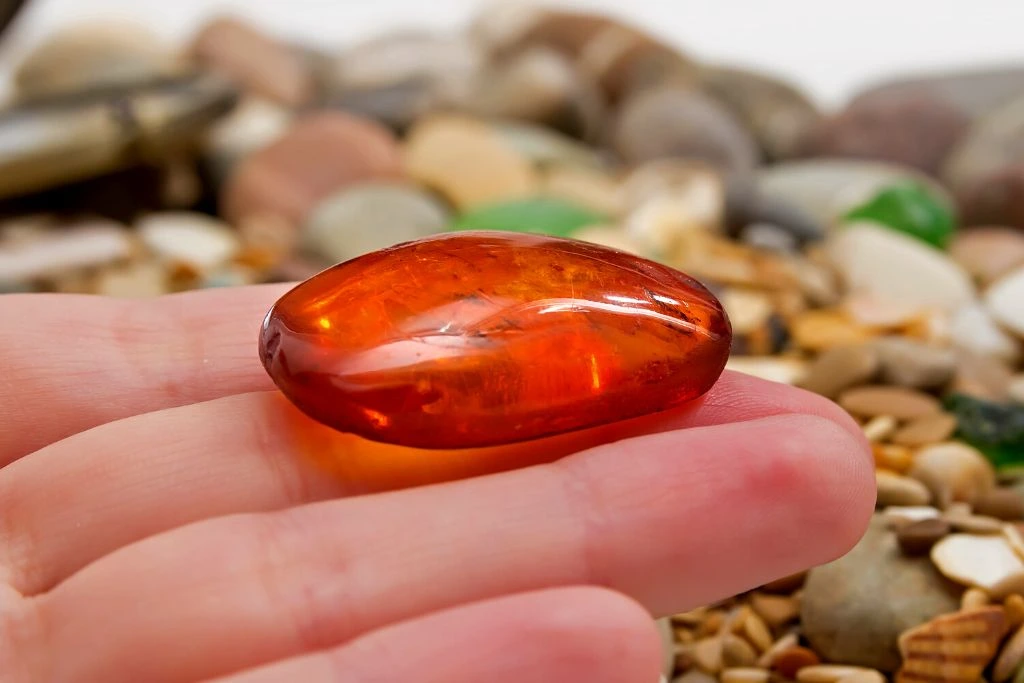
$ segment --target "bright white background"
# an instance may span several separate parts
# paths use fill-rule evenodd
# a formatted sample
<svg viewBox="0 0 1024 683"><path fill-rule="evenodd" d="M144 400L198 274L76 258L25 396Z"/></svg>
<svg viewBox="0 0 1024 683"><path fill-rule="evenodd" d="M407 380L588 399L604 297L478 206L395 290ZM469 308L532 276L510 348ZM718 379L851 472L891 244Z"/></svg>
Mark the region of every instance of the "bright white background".
<svg viewBox="0 0 1024 683"><path fill-rule="evenodd" d="M939 69L964 65L1024 63L1024 0L560 0L557 4L596 8L619 14L674 41L700 57L754 66L785 75L802 86L823 104L837 104L864 83L896 71ZM328 47L342 45L391 26L460 27L482 4L482 0L32 0L0 49L0 88L13 59L49 29L85 18L111 16L143 22L170 40L184 40L206 16L223 11L236 12L275 34Z"/></svg>

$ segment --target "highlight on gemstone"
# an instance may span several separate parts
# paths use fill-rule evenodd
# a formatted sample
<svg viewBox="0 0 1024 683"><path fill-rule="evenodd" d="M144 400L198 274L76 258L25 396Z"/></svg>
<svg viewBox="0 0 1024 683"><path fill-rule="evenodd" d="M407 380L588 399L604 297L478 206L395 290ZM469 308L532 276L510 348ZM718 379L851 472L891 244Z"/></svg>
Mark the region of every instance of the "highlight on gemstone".
<svg viewBox="0 0 1024 683"><path fill-rule="evenodd" d="M327 426L376 441L428 449L481 447L525 441L660 412L690 402L708 391L724 370L731 344L732 328L720 303L702 284L673 268L609 248L579 241L529 233L472 231L441 234L383 249L334 266L291 289L268 312L260 333L260 356L266 370L285 396L304 413Z"/></svg>

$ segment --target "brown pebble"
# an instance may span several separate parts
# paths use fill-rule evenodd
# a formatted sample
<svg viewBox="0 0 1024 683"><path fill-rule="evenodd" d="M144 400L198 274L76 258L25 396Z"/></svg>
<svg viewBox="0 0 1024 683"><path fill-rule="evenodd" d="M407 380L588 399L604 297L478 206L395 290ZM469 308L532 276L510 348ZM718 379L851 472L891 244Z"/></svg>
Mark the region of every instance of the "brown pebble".
<svg viewBox="0 0 1024 683"><path fill-rule="evenodd" d="M746 637L754 646L758 652L763 652L770 648L774 640L768 627L761 617L751 610L746 616L742 625L742 632Z"/></svg>
<svg viewBox="0 0 1024 683"><path fill-rule="evenodd" d="M754 666L758 658L758 654L747 640L735 634L727 634L723 637L722 652L723 664L726 668L735 667L749 667Z"/></svg>
<svg viewBox="0 0 1024 683"><path fill-rule="evenodd" d="M772 663L772 669L778 672L789 679L795 679L799 671L806 667L820 664L820 659L815 652L805 647L799 646L787 649L781 652L776 655Z"/></svg>
<svg viewBox="0 0 1024 683"><path fill-rule="evenodd" d="M877 351L868 345L834 347L821 353L809 367L807 376L801 386L805 389L829 398L834 398L847 389L870 381L879 370L879 357Z"/></svg>
<svg viewBox="0 0 1024 683"><path fill-rule="evenodd" d="M891 437L891 441L895 444L917 447L945 441L952 436L957 427L957 418L951 413L940 413L915 419L896 431Z"/></svg>
<svg viewBox="0 0 1024 683"><path fill-rule="evenodd" d="M901 420L913 420L937 413L941 411L941 403L934 396L907 388L880 386L869 386L851 389L844 392L839 396L839 404L850 413L864 417L873 417L877 415L890 415Z"/></svg>
<svg viewBox="0 0 1024 683"><path fill-rule="evenodd" d="M400 155L392 134L378 124L334 111L308 114L297 120L290 130L276 141L245 159L227 182L222 198L221 209L228 221L237 224L253 216L277 216L295 226L300 225L315 205L324 198L342 188L361 181L378 180L396 180L402 176Z"/></svg>
<svg viewBox="0 0 1024 683"><path fill-rule="evenodd" d="M947 514L943 517L955 531L979 535L990 535L1001 534L1003 530L1003 523L998 519L991 517L974 514L967 515L957 514Z"/></svg>
<svg viewBox="0 0 1024 683"><path fill-rule="evenodd" d="M937 518L925 519L902 526L896 532L898 542L902 551L909 556L918 556L927 554L934 544L951 532L951 526L947 521Z"/></svg>
<svg viewBox="0 0 1024 683"><path fill-rule="evenodd" d="M694 663L704 671L711 674L717 674L723 668L723 638L714 636L697 641L692 650L692 655Z"/></svg>
<svg viewBox="0 0 1024 683"><path fill-rule="evenodd" d="M1024 624L1024 596L1014 593L1006 597L1004 601L1004 607L1008 622L1011 628L1017 628Z"/></svg>
<svg viewBox="0 0 1024 683"><path fill-rule="evenodd" d="M671 683L718 683L718 679L698 669L690 669L689 671L673 679Z"/></svg>
<svg viewBox="0 0 1024 683"><path fill-rule="evenodd" d="M976 227L962 232L955 237L949 248L950 256L959 263L982 285L990 284L1017 267L1024 265L1024 235L1021 231L1002 227Z"/></svg>
<svg viewBox="0 0 1024 683"><path fill-rule="evenodd" d="M230 78L251 92L289 106L298 106L308 102L316 95L314 75L310 65L299 52L273 39L240 20L224 17L213 20L200 30L191 47L192 56L204 66Z"/></svg>
<svg viewBox="0 0 1024 683"><path fill-rule="evenodd" d="M966 611L983 607L991 603L991 599L988 593L982 589L977 587L969 587L961 597L960 609Z"/></svg>
<svg viewBox="0 0 1024 683"><path fill-rule="evenodd" d="M974 512L979 515L983 515L1007 521L1016 521L1024 519L1024 498L1016 490L1008 488L996 488L979 496L974 503Z"/></svg>
<svg viewBox="0 0 1024 683"><path fill-rule="evenodd" d="M723 671L720 676L721 683L768 683L771 673L763 669L751 667L737 667L735 668L728 668Z"/></svg>

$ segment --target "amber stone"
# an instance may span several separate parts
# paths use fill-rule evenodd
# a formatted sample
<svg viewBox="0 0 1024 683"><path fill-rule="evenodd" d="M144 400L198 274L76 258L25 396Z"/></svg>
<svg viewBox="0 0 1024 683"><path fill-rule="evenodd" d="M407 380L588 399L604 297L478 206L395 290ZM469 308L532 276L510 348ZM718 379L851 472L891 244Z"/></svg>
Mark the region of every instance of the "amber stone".
<svg viewBox="0 0 1024 683"><path fill-rule="evenodd" d="M421 448L468 448L513 443L586 428L666 410L697 399L715 383L725 367L733 332L720 302L700 283L675 269L613 249L579 241L526 233L476 231L440 234L373 252L330 268L288 291L267 314L260 333L260 359L285 396L310 417L331 427L377 441Z"/></svg>

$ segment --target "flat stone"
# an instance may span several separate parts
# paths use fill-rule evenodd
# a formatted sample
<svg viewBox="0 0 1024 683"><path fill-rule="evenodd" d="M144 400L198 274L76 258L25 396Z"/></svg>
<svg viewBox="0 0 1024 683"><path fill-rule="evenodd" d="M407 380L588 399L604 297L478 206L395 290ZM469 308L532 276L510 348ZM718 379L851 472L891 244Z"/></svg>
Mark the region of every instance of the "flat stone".
<svg viewBox="0 0 1024 683"><path fill-rule="evenodd" d="M935 544L951 532L951 526L946 520L935 518L929 518L901 526L896 530L897 540L902 551L909 556L926 556Z"/></svg>
<svg viewBox="0 0 1024 683"><path fill-rule="evenodd" d="M1019 337L1024 338L1024 266L1008 274L992 285L985 293L985 304L989 312L996 321Z"/></svg>
<svg viewBox="0 0 1024 683"><path fill-rule="evenodd" d="M949 387L950 392L964 394L989 401L1001 403L1008 399L1010 384L1012 380L1012 371L1007 363L998 358L960 350L957 355L957 364L954 380Z"/></svg>
<svg viewBox="0 0 1024 683"><path fill-rule="evenodd" d="M803 632L812 647L824 660L874 668L891 673L899 668L901 660L897 645L899 634L938 615L954 611L959 608L959 594L935 569L927 557L906 557L900 549L895 534L889 530L883 516L876 513L867 531L855 548L837 560L810 570L801 599L801 623ZM798 680L810 681L816 667L807 667L798 674Z"/></svg>
<svg viewBox="0 0 1024 683"><path fill-rule="evenodd" d="M520 121L501 120L490 122L492 129L506 145L533 164L546 170L553 171L563 167L571 167L575 169L588 169L596 171L609 171L609 160L607 154L549 128Z"/></svg>
<svg viewBox="0 0 1024 683"><path fill-rule="evenodd" d="M992 668L992 682L997 683L1003 683L1011 679L1024 662L1024 627L1018 627L1011 637L1003 644L1001 651Z"/></svg>
<svg viewBox="0 0 1024 683"><path fill-rule="evenodd" d="M864 386L844 391L838 398L839 404L850 413L866 417L873 417L879 415L889 415L900 420L912 420L941 412L941 403L930 395L917 391L899 387L877 386Z"/></svg>
<svg viewBox="0 0 1024 683"><path fill-rule="evenodd" d="M243 99L232 112L213 125L205 136L203 148L204 163L218 190L242 160L284 136L294 117L293 113L284 106L266 99L251 97Z"/></svg>
<svg viewBox="0 0 1024 683"><path fill-rule="evenodd" d="M931 500L931 494L927 487L915 479L880 470L876 471L877 499L878 504L882 506L894 505L899 506L920 506L927 505Z"/></svg>
<svg viewBox="0 0 1024 683"><path fill-rule="evenodd" d="M915 239L893 231L867 223L851 224L832 235L827 246L850 291L885 298L898 303L949 311L954 311L972 302L975 295L974 286L969 275L958 265L941 252Z"/></svg>
<svg viewBox="0 0 1024 683"><path fill-rule="evenodd" d="M119 267L105 269L97 277L93 286L96 294L119 298L149 298L163 295L170 291L170 283L168 273L164 265L153 261L143 261Z"/></svg>
<svg viewBox="0 0 1024 683"><path fill-rule="evenodd" d="M937 413L912 420L892 434L891 439L893 443L907 446L918 447L946 441L953 435L957 427L957 420L955 416L949 413Z"/></svg>
<svg viewBox="0 0 1024 683"><path fill-rule="evenodd" d="M619 185L608 173L594 169L563 165L549 169L543 173L541 184L541 193L546 196L574 203L595 212L613 217L621 216L625 212Z"/></svg>
<svg viewBox="0 0 1024 683"><path fill-rule="evenodd" d="M0 283L25 283L36 279L54 277L76 270L97 267L118 262L131 256L133 251L133 245L126 228L116 223L103 220L98 220L78 224L53 231L35 239L7 242L0 242Z"/></svg>
<svg viewBox="0 0 1024 683"><path fill-rule="evenodd" d="M752 171L758 162L760 153L753 137L724 106L698 90L668 86L644 89L622 104L612 135L614 147L626 163L635 164L662 158L681 157L701 159L726 172L745 173Z"/></svg>
<svg viewBox="0 0 1024 683"><path fill-rule="evenodd" d="M826 397L835 399L842 392L852 387L870 382L879 370L880 365L878 351L871 345L864 344L853 346L837 346L823 352L811 363L802 387Z"/></svg>
<svg viewBox="0 0 1024 683"><path fill-rule="evenodd" d="M981 588L998 600L1020 588L1024 574L1024 563L1002 536L992 535L952 534L939 541L932 549L930 555L934 564L946 577L963 585Z"/></svg>
<svg viewBox="0 0 1024 683"><path fill-rule="evenodd" d="M806 362L797 359L762 357L751 357L731 356L727 363L726 369L746 374L766 380L789 385L796 385L805 377L807 370Z"/></svg>
<svg viewBox="0 0 1024 683"><path fill-rule="evenodd" d="M956 261L973 277L982 285L989 285L1016 268L1024 265L1024 232L1010 228L994 227L975 227L962 232L956 236L950 246L950 255Z"/></svg>
<svg viewBox="0 0 1024 683"><path fill-rule="evenodd" d="M790 321L790 332L795 343L802 349L821 352L837 347L860 345L871 339L871 332L840 311L820 309L814 309L803 312Z"/></svg>
<svg viewBox="0 0 1024 683"><path fill-rule="evenodd" d="M174 63L172 48L156 34L145 26L134 22L105 20L89 20L76 23L48 34L42 41L33 47L17 65L13 76L18 96L22 98L33 98L95 88L118 86L150 80L180 72L180 66Z"/></svg>
<svg viewBox="0 0 1024 683"><path fill-rule="evenodd" d="M253 216L268 216L281 219L296 228L302 224L314 206L327 197L351 185L374 181L392 181L403 177L401 156L393 135L379 124L334 111L321 111L301 115L283 136L246 158L228 180L221 194L221 213L231 223L238 224Z"/></svg>
<svg viewBox="0 0 1024 683"><path fill-rule="evenodd" d="M439 201L415 187L398 184L369 183L349 187L325 199L313 209L302 230L300 244L305 252L327 264L340 263L364 254L442 231L449 222L449 212Z"/></svg>
<svg viewBox="0 0 1024 683"><path fill-rule="evenodd" d="M186 265L201 271L213 268L224 263L235 255L241 247L237 233L220 220L199 213L181 212L163 212L142 217L136 224L136 230L143 243L157 256L165 260Z"/></svg>
<svg viewBox="0 0 1024 683"><path fill-rule="evenodd" d="M953 315L950 326L950 337L956 347L970 351L978 355L995 357L1007 363L1016 363L1021 357L1021 343L1001 327L996 322L982 303L974 302L961 308Z"/></svg>
<svg viewBox="0 0 1024 683"><path fill-rule="evenodd" d="M995 473L992 465L979 451L965 444L954 442L946 442L925 447L918 452L910 475L925 484L932 491L937 507L946 508L950 503L961 502L972 504L981 496L995 487Z"/></svg>
<svg viewBox="0 0 1024 683"><path fill-rule="evenodd" d="M405 148L405 167L411 177L443 195L460 210L516 199L525 199L537 193L539 180L531 164L507 145L497 133L484 123L474 119L451 115L430 117L420 122L410 131Z"/></svg>
<svg viewBox="0 0 1024 683"><path fill-rule="evenodd" d="M932 389L940 387L950 381L956 367L956 354L948 349L939 348L901 337L885 337L872 342L880 361L882 380L888 383L914 389Z"/></svg>
<svg viewBox="0 0 1024 683"><path fill-rule="evenodd" d="M1016 521L1024 519L1024 499L1018 490L1009 488L995 488L977 497L973 507L975 513L988 516L1007 521Z"/></svg>

